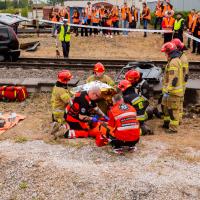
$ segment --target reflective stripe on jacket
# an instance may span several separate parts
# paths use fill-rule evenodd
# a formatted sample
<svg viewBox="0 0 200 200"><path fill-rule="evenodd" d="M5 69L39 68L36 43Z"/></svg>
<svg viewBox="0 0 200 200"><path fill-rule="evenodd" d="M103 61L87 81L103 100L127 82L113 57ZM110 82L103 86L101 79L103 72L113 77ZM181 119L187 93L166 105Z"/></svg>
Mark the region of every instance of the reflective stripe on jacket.
<svg viewBox="0 0 200 200"><path fill-rule="evenodd" d="M108 125L114 128L113 133L115 137L119 140L126 141L134 141L139 139L140 135L140 130L139 123L136 119L136 111L133 107L128 104L124 103L116 103L110 110L108 115L110 119L108 123Z"/></svg>

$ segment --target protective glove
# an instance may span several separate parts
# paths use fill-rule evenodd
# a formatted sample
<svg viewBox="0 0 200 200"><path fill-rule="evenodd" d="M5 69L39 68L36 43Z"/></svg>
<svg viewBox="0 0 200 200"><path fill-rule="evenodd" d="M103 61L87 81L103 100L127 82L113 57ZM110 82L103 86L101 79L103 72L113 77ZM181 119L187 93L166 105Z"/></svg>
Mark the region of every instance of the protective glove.
<svg viewBox="0 0 200 200"><path fill-rule="evenodd" d="M98 122L100 120L96 117L98 116L94 116L94 118L93 116L91 121L94 123Z"/></svg>
<svg viewBox="0 0 200 200"><path fill-rule="evenodd" d="M164 99L166 99L170 96L169 95L168 93L164 93L163 96Z"/></svg>
<svg viewBox="0 0 200 200"><path fill-rule="evenodd" d="M105 121L109 121L109 117L105 115L104 117L103 117Z"/></svg>

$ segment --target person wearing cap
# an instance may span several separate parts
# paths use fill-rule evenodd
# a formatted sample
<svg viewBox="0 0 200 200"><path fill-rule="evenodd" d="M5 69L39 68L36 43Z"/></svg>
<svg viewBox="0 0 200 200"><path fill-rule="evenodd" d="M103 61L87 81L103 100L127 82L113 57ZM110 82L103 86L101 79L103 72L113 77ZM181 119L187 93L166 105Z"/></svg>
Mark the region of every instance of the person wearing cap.
<svg viewBox="0 0 200 200"><path fill-rule="evenodd" d="M86 81L88 83L94 81L100 81L107 84L111 86L114 86L115 84L115 82L107 75L105 75L105 68L103 64L99 62L95 64L93 72L95 73L89 77L88 78Z"/></svg>
<svg viewBox="0 0 200 200"><path fill-rule="evenodd" d="M173 37L173 38L177 38L180 39L181 42L183 42L183 34L185 23L181 13L177 13L176 18L174 25L174 32L175 30Z"/></svg>
<svg viewBox="0 0 200 200"><path fill-rule="evenodd" d="M68 70L63 70L59 72L58 71L57 81L54 87L53 87L51 99L52 114L53 126L51 133L52 134L54 134L59 129L60 125L65 124L64 112L65 110L66 105L70 102L72 95L71 91L68 88L68 83L71 79L73 77L70 71Z"/></svg>
<svg viewBox="0 0 200 200"><path fill-rule="evenodd" d="M180 122L180 118L181 102L183 98L184 93L183 78L184 80L183 73L183 67L181 59L180 61L181 53L177 48L175 44L171 42L166 42L162 47L160 52L164 52L167 57L168 61L168 62L165 68L163 79L163 83L162 94L163 92L162 102L164 117L164 121L163 128L166 128L168 133L177 133Z"/></svg>
<svg viewBox="0 0 200 200"><path fill-rule="evenodd" d="M173 18L174 12L173 10L169 11L166 11L165 16L163 19L162 24L162 30L171 31L169 32L164 33L164 43L169 42L172 40L173 32L174 25L175 19Z"/></svg>
<svg viewBox="0 0 200 200"><path fill-rule="evenodd" d="M70 26L68 24L68 19L63 19L63 25L61 25L61 28L60 26L58 33L59 31L59 40L60 40L62 44L63 54L64 58L68 58L69 54L70 46L70 37L71 39L70 32Z"/></svg>

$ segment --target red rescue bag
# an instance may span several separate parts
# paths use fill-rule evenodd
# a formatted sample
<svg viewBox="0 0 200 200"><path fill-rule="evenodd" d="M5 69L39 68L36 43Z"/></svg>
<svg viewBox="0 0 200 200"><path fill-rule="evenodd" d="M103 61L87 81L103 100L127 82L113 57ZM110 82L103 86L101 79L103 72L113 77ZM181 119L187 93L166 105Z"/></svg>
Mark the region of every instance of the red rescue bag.
<svg viewBox="0 0 200 200"><path fill-rule="evenodd" d="M9 101L20 101L20 102L25 100L28 96L28 94L27 89L23 86L1 86L0 89L0 100Z"/></svg>

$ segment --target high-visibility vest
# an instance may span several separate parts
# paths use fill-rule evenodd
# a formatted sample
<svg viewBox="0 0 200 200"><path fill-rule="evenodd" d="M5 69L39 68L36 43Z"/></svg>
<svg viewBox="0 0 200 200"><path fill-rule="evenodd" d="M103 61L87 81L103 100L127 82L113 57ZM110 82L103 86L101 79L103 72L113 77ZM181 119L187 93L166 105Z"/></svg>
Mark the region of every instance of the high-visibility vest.
<svg viewBox="0 0 200 200"><path fill-rule="evenodd" d="M55 15L51 20L53 22L58 22L57 18L56 17Z"/></svg>
<svg viewBox="0 0 200 200"><path fill-rule="evenodd" d="M101 18L105 17L105 9L100 9L99 12Z"/></svg>
<svg viewBox="0 0 200 200"><path fill-rule="evenodd" d="M172 30L174 25L175 20L173 17L167 18L166 16L163 20L162 27L162 29L167 30Z"/></svg>
<svg viewBox="0 0 200 200"><path fill-rule="evenodd" d="M196 15L195 14L191 15L193 14L189 14L188 17L188 27L189 29L192 28L192 25L196 18Z"/></svg>
<svg viewBox="0 0 200 200"><path fill-rule="evenodd" d="M155 14L156 17L162 17L163 16L162 9L160 5L160 4L161 3L157 4Z"/></svg>
<svg viewBox="0 0 200 200"><path fill-rule="evenodd" d="M170 11L174 8L172 6L172 9L170 5L165 5L163 11L163 16L165 16L166 11Z"/></svg>
<svg viewBox="0 0 200 200"><path fill-rule="evenodd" d="M174 26L174 30L177 31L181 28L182 21L184 21L184 19L182 18L179 20L175 20Z"/></svg>
<svg viewBox="0 0 200 200"><path fill-rule="evenodd" d="M119 20L119 12L117 8L113 8L112 11L112 18L113 22L115 22Z"/></svg>
<svg viewBox="0 0 200 200"><path fill-rule="evenodd" d="M193 23L192 28L192 33L194 33L196 25L197 25L197 21L199 21L200 24L200 20L196 18ZM200 30L198 30L198 36L200 36Z"/></svg>
<svg viewBox="0 0 200 200"><path fill-rule="evenodd" d="M79 23L79 20L80 22L78 15L79 15L76 11L73 15L73 23Z"/></svg>
<svg viewBox="0 0 200 200"><path fill-rule="evenodd" d="M70 26L68 24L67 27L68 25L67 30L68 33L65 34L65 29L63 25L62 24L59 35L59 40L62 41L69 42L70 40L70 32L69 34L70 30Z"/></svg>
<svg viewBox="0 0 200 200"><path fill-rule="evenodd" d="M99 11L96 11L92 12L92 23L99 23L100 20Z"/></svg>
<svg viewBox="0 0 200 200"><path fill-rule="evenodd" d="M122 20L127 20L127 13L129 16L130 10L130 8L128 7L122 7L121 12L122 16Z"/></svg>
<svg viewBox="0 0 200 200"><path fill-rule="evenodd" d="M91 19L92 15L92 7L86 7L85 9L86 15L88 19Z"/></svg>
<svg viewBox="0 0 200 200"><path fill-rule="evenodd" d="M142 14L143 15L147 15L142 18L144 19L151 20L150 9L147 7L143 9Z"/></svg>

